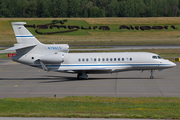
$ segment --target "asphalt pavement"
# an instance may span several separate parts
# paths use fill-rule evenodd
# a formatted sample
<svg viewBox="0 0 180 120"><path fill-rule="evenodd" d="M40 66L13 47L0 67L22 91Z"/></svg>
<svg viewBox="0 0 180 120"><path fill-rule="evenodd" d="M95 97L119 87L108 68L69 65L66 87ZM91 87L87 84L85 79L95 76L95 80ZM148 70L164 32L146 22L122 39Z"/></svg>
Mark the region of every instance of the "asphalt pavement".
<svg viewBox="0 0 180 120"><path fill-rule="evenodd" d="M110 74L89 74L89 80L77 80L76 74L72 74L55 72L46 72L41 69L36 68L28 66L13 62L10 60L0 60L0 98L15 97L54 97L55 94L57 97L74 96L93 96L116 97L180 97L180 75L179 77L180 69L180 63L176 63L177 67L169 69L166 69L162 71L155 71L154 75L155 79L149 79L150 75L149 71L144 71L142 74L141 71L136 71L122 72Z"/></svg>

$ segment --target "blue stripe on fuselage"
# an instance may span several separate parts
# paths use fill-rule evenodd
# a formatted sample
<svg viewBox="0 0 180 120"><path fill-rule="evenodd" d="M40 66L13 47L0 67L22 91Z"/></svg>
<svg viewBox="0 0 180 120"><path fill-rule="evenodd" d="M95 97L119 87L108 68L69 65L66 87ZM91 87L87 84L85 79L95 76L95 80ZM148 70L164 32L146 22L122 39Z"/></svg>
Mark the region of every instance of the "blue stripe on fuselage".
<svg viewBox="0 0 180 120"><path fill-rule="evenodd" d="M33 36L15 36L18 37L35 37Z"/></svg>
<svg viewBox="0 0 180 120"><path fill-rule="evenodd" d="M45 65L48 67L108 67L106 66L110 67L113 66L111 67L118 66L130 66L134 67L141 66L157 66L162 65L160 66L165 65L171 65L169 64L99 64L95 65ZM42 65L36 65L38 67Z"/></svg>

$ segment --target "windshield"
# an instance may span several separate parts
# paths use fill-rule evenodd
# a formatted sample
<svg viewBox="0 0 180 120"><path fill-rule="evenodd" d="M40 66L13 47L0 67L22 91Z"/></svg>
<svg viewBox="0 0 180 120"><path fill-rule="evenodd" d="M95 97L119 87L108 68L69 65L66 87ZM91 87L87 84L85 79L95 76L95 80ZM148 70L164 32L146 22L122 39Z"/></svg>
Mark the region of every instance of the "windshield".
<svg viewBox="0 0 180 120"><path fill-rule="evenodd" d="M157 59L157 56L152 56L153 59Z"/></svg>
<svg viewBox="0 0 180 120"><path fill-rule="evenodd" d="M162 59L162 57L158 56L158 59Z"/></svg>
<svg viewBox="0 0 180 120"><path fill-rule="evenodd" d="M152 56L152 59L162 59L162 57L158 56Z"/></svg>

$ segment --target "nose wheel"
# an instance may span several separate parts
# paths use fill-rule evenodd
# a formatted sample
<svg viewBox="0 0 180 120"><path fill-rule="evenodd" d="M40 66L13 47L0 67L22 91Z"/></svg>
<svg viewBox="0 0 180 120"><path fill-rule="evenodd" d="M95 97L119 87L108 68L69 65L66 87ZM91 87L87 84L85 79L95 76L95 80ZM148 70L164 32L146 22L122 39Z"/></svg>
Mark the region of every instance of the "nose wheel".
<svg viewBox="0 0 180 120"><path fill-rule="evenodd" d="M154 76L150 76L150 79L154 79Z"/></svg>
<svg viewBox="0 0 180 120"><path fill-rule="evenodd" d="M155 70L151 70L151 74L150 79L154 79L154 78L153 74Z"/></svg>

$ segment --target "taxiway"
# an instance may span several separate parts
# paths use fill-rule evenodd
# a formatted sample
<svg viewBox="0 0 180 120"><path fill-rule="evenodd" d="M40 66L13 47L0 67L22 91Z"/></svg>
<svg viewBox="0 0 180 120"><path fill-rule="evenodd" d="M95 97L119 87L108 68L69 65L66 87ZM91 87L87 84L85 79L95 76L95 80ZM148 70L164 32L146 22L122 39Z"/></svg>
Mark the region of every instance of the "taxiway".
<svg viewBox="0 0 180 120"><path fill-rule="evenodd" d="M141 71L134 71L124 72L109 74L89 74L89 80L76 80L76 74L69 74L54 72L46 72L41 69L39 69L16 63L8 59L3 59L5 60L0 60L0 98L15 97L54 97L55 94L57 98L58 97L73 96L96 96L119 97L180 97L180 63L176 63L177 67L169 69L162 71L155 71L154 75L155 79L149 79L150 74L149 71L144 71L142 74Z"/></svg>

